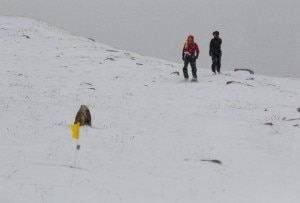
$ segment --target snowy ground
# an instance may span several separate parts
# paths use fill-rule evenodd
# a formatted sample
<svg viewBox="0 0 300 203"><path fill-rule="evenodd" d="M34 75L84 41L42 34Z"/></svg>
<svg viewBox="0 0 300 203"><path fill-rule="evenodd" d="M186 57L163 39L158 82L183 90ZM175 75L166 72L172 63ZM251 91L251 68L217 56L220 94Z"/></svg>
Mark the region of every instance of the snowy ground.
<svg viewBox="0 0 300 203"><path fill-rule="evenodd" d="M229 72L214 76L198 62L198 84L183 80L182 75L170 74L176 71L181 73L182 65L148 57L110 47L82 37L78 37L40 22L22 18L0 17L0 89L1 93L0 108L0 139L0 203L39 203L62 202L83 203L115 202L136 203L200 203L238 202L247 203L298 203L300 199L300 114L297 110L300 106L300 78L279 78L256 75L252 75L247 72ZM70 127L81 104L86 104L90 109L92 116L92 127L80 127L80 141L72 140ZM81 150L76 150L76 144L81 144ZM209 161L202 160L219 160L221 164ZM226 84L230 81L240 82Z"/></svg>

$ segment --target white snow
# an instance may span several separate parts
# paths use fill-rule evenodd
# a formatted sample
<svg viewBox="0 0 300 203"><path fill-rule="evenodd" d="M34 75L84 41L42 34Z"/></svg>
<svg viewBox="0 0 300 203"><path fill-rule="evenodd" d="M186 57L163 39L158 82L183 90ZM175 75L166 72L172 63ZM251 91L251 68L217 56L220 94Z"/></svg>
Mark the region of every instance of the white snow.
<svg viewBox="0 0 300 203"><path fill-rule="evenodd" d="M217 203L221 202L264 203L298 203L300 199L300 119L300 114L297 110L300 106L300 78L278 78L233 71L214 76L206 69L198 67L198 84L183 80L182 65L121 50L81 37L76 36L41 22L19 17L0 17L0 88L1 94L0 107L1 111L0 144L0 203L44 203L57 202L88 203L111 202L140 203ZM80 127L80 141L72 139L70 127L81 104L88 105L92 115L92 127ZM221 164L201 160L220 160ZM240 83L225 84L229 81L235 81ZM179 70L180 76L171 73ZM76 150L77 143L81 146L81 150Z"/></svg>

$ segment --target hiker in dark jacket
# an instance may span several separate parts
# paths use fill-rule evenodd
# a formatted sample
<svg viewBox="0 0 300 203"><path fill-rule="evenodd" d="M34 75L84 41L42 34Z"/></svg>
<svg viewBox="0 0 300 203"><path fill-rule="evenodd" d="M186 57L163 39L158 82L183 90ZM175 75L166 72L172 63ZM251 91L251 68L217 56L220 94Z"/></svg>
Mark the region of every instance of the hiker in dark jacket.
<svg viewBox="0 0 300 203"><path fill-rule="evenodd" d="M197 72L196 63L196 59L198 59L199 53L200 52L197 43L194 42L194 37L193 35L189 35L186 42L185 43L182 52L182 58L184 62L183 72L185 80L186 79L190 78L189 77L187 68L189 63L191 64L193 79L193 80L197 80Z"/></svg>
<svg viewBox="0 0 300 203"><path fill-rule="evenodd" d="M216 31L213 33L214 38L210 41L210 45L209 54L212 58L212 67L211 65L212 71L215 75L217 70L218 73L222 73L220 72L221 64L222 51L221 50L222 40L219 36L219 32L217 31Z"/></svg>

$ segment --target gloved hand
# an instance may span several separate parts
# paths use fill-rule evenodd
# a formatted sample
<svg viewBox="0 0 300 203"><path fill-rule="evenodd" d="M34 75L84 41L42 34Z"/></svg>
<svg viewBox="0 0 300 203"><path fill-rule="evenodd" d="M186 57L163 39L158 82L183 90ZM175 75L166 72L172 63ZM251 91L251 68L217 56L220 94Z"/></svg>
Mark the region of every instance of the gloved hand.
<svg viewBox="0 0 300 203"><path fill-rule="evenodd" d="M185 59L184 54L182 57L183 62Z"/></svg>
<svg viewBox="0 0 300 203"><path fill-rule="evenodd" d="M190 57L194 60L198 59L198 55L194 56L192 56Z"/></svg>

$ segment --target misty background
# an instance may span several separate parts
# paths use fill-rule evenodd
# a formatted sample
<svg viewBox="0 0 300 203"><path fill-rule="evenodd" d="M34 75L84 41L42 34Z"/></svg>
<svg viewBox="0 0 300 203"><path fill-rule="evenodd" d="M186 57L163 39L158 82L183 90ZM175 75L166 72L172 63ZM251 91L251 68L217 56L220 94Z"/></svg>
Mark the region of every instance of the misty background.
<svg viewBox="0 0 300 203"><path fill-rule="evenodd" d="M298 36L300 29L299 23L300 15L299 9L300 1L296 0L221 0L217 1L203 0L81 0L0 0L0 15L28 17L43 21L66 30L74 34L92 38L100 42L122 49L145 55L181 63L181 51L187 36L192 33L200 48L200 56L197 62L198 67L210 69L211 60L208 54L209 50L209 44L213 31L218 30L223 41L222 49L223 51L222 66L221 70L230 71L236 68L249 68L260 74L278 76L285 76L300 77L300 56L300 40Z"/></svg>

